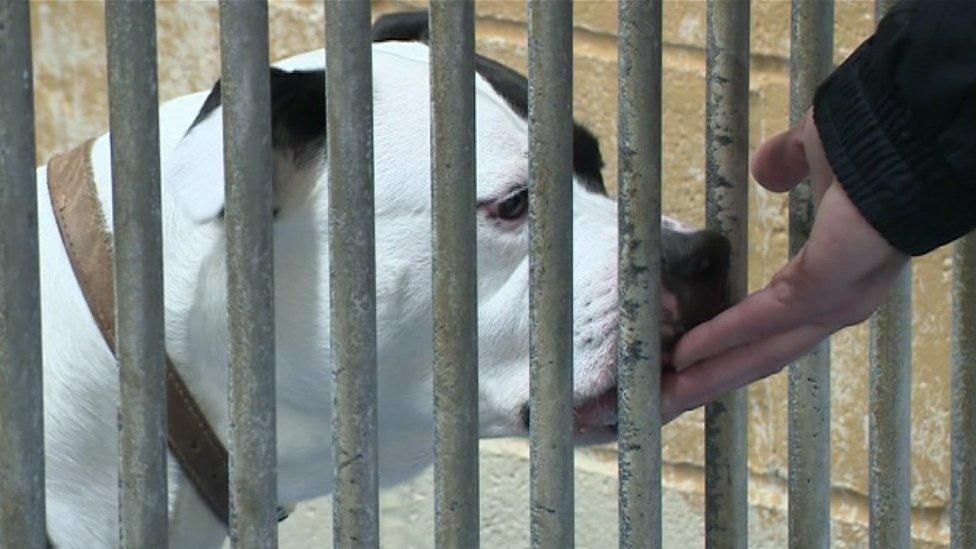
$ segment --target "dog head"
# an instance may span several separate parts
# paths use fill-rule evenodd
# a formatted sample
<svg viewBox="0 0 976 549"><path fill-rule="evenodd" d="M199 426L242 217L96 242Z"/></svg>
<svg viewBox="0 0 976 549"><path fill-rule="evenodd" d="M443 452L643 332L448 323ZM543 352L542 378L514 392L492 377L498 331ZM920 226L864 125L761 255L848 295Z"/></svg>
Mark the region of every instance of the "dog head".
<svg viewBox="0 0 976 549"><path fill-rule="evenodd" d="M424 44L426 17L402 15L377 22L373 54L375 219L380 441L385 445L410 432L429 442L432 395L430 124L428 48ZM529 280L527 87L525 77L497 63L478 57L476 89L477 219L480 426L482 437L526 434L529 396ZM279 404L329 411L328 198L328 165L325 149L323 52L316 51L281 62L271 71L275 169L275 286ZM603 162L596 137L584 127L575 124L573 153L574 357L574 401L580 441L597 440L614 435L617 346L617 203L607 196L601 172ZM194 122L166 162L163 180L174 189L181 234L167 255L192 288L182 304L186 354L225 359L220 334L224 334L223 187L220 93L218 84L205 101ZM729 244L712 233L696 231L665 217L663 260L664 346L669 347L687 328L715 313L724 301Z"/></svg>
<svg viewBox="0 0 976 549"><path fill-rule="evenodd" d="M521 434L527 433L529 390L528 346L527 169L527 83L524 76L492 60L477 55L476 70L518 118L510 137L514 146L488 162L490 166L513 166L496 178L481 176L482 155L501 151L489 144L486 151L479 132L479 258L479 277L489 273L496 281L479 295L481 426L482 436ZM617 273L617 202L608 198L601 172L603 162L597 139L588 129L574 122L573 133L574 201L573 211L574 273L574 410L578 441L596 441L612 437L616 430L616 381L618 308ZM723 237L707 231L697 231L665 216L662 220L663 238L662 339L665 355L684 331L715 314L725 304L729 245ZM426 12L392 14L378 18L373 29L373 41L411 41L425 43L430 39ZM510 164L510 158L520 159L517 167Z"/></svg>

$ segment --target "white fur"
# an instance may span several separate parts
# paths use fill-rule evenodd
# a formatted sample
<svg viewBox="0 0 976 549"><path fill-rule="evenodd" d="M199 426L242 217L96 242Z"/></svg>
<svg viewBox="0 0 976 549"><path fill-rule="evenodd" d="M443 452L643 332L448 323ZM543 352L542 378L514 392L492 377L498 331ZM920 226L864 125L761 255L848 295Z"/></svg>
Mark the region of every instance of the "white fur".
<svg viewBox="0 0 976 549"><path fill-rule="evenodd" d="M432 458L429 106L427 47L418 44L388 43L374 46L376 235L379 383L380 480L384 486L403 481L427 466ZM47 518L51 537L60 549L114 547L117 543L117 366L93 321L72 272L51 212L44 166L38 172L46 436ZM207 94L199 93L172 100L160 109L167 349L218 433L226 433L226 275L222 222L217 215L224 201L220 110L183 138ZM279 157L277 192L307 193L293 198L275 221L275 276L279 503L288 505L330 492L332 472L327 229L327 165L319 161L303 172ZM528 399L527 223L501 222L478 212L480 387L481 436L525 435L520 413ZM617 227L615 202L575 186L574 227L576 329L575 389L577 402L600 393L615 384L616 268ZM477 163L479 200L500 197L513 185L527 181L527 126L480 77L477 84ZM174 548L218 547L225 532L170 458L170 543ZM111 224L110 162L107 134L99 139L92 154L103 211ZM280 63L282 68L321 68L325 56L318 50Z"/></svg>

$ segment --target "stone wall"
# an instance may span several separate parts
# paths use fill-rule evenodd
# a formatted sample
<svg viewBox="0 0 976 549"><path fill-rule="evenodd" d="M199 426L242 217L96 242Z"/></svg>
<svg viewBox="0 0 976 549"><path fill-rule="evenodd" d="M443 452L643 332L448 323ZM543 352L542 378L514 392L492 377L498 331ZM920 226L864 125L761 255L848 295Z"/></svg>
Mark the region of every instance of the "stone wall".
<svg viewBox="0 0 976 549"><path fill-rule="evenodd" d="M915 310L913 420L913 532L918 547L942 547L948 540L949 456L949 283L952 265L946 249L915 261ZM103 5L99 1L32 2L32 10L39 161L107 128ZM704 137L705 4L700 1L667 1L664 8L664 110L665 212L693 223L703 223ZM860 325L834 336L832 375L832 472L835 546L867 546L867 328ZM751 546L785 546L787 451L786 378L780 374L750 388L749 446ZM578 1L575 5L575 53L574 84L576 117L597 132L608 164L604 176L612 188L616 179L616 3L605 1ZM211 1L162 1L157 4L161 100L210 87L219 74L217 4ZM753 2L750 98L751 146L787 127L788 115L789 1ZM665 429L666 545L684 547L701 545L702 473L702 413L689 413ZM518 440L483 443L482 504L484 546L525 546L527 538L527 446ZM599 448L578 455L578 541L583 548L609 544L615 537L615 458L612 448ZM786 198L750 188L750 287L760 288L785 259L787 246ZM430 474L383 496L383 535L388 547L429 546L432 538ZM521 1L477 1L478 51L524 71L526 58L525 5ZM322 6L320 1L274 1L271 7L272 59L320 47L324 43ZM836 4L835 60L839 62L872 32L873 2L845 0ZM327 501L304 507L283 525L282 540L285 546L303 546L308 539L328 539ZM374 14L423 7L422 1L374 1Z"/></svg>

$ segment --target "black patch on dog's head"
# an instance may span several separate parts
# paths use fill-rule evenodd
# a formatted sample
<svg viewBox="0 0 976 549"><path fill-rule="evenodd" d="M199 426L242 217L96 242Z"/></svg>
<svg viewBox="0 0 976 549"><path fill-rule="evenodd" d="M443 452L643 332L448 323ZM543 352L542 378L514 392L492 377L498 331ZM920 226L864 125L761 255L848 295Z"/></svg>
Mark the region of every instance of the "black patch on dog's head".
<svg viewBox="0 0 976 549"><path fill-rule="evenodd" d="M285 71L271 66L269 74L272 118L272 147L277 151L291 151L296 164L302 164L314 158L324 150L326 133L325 104L325 79L323 70L299 71ZM221 84L218 79L187 132L187 133L208 118L221 105ZM224 218L224 209L217 214L219 219ZM279 209L277 205L273 213L277 216Z"/></svg>
<svg viewBox="0 0 976 549"><path fill-rule="evenodd" d="M271 87L273 146L276 150L292 150L297 161L301 162L316 154L320 154L324 146L326 133L325 118L325 76L323 70L300 71L287 71L272 67L269 74ZM526 118L528 106L528 87L526 77L499 62L477 55L476 70L511 107L517 115ZM603 162L598 140L590 130L574 122L573 131L573 164L575 173L587 190L606 195L602 172ZM376 20L371 34L374 41L415 41L427 43L429 38L427 12L409 12L384 15ZM221 85L218 81L205 101L190 130L208 118L221 105Z"/></svg>
<svg viewBox="0 0 976 549"><path fill-rule="evenodd" d="M514 70L500 63L476 54L476 70L512 108L522 119L527 118L528 102L528 87L526 77ZM584 186L590 191L607 195L602 175L603 161L597 138L590 130L574 122L573 131L573 160L574 170ZM374 42L391 41L412 41L429 43L428 13L424 12L405 12L384 15L378 18L373 26L372 37Z"/></svg>
<svg viewBox="0 0 976 549"><path fill-rule="evenodd" d="M277 150L293 150L297 161L302 162L324 146L326 132L325 125L325 85L324 70L302 71L286 71L272 67L270 73L273 148ZM221 84L218 80L188 131L207 119L221 105Z"/></svg>
<svg viewBox="0 0 976 549"><path fill-rule="evenodd" d="M427 43L429 39L428 16L427 12L406 12L383 15L376 20L372 28L372 42L395 41L416 41Z"/></svg>

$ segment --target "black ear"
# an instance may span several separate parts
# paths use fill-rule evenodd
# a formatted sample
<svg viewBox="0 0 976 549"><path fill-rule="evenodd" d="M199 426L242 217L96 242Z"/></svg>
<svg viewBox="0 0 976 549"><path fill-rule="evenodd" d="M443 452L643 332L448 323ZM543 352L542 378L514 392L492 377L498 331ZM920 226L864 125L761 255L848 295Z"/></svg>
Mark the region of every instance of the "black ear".
<svg viewBox="0 0 976 549"><path fill-rule="evenodd" d="M598 139L589 129L584 126L574 123L573 136L573 164L574 170L585 188L592 192L607 195L601 169L604 165Z"/></svg>
<svg viewBox="0 0 976 549"><path fill-rule="evenodd" d="M275 156L275 214L284 207L304 201L314 182L314 178L296 177L292 170L279 171L279 160L300 168L324 153L326 132L325 117L325 79L323 70L301 71L286 71L272 67L269 71L272 115L272 147L276 152L285 153L284 157ZM221 104L221 84L219 80L214 86L187 132L208 119ZM218 217L223 218L223 208L219 207Z"/></svg>
<svg viewBox="0 0 976 549"><path fill-rule="evenodd" d="M429 42L428 15L424 10L417 12L403 12L383 15L376 20L372 28L372 41L376 42L391 41L416 41L425 43Z"/></svg>
<svg viewBox="0 0 976 549"><path fill-rule="evenodd" d="M508 103L515 113L523 118L527 118L527 80L524 76L511 68L488 58L478 55L476 59L476 71L489 82L498 94ZM604 164L597 139L591 131L581 125L574 123L573 144L573 160L574 170L585 188L593 192L607 195L601 171ZM429 43L429 27L427 11L387 14L377 19L373 26L372 36L373 42L394 41L412 41Z"/></svg>
<svg viewBox="0 0 976 549"><path fill-rule="evenodd" d="M325 85L324 70L302 71L286 71L271 67L270 72L271 106L272 112L272 140L274 150L291 150L298 161L305 160L325 145ZM205 101L190 130L208 118L221 105L221 85L219 80Z"/></svg>
<svg viewBox="0 0 976 549"><path fill-rule="evenodd" d="M308 154L314 154L325 146L326 128L325 99L325 75L323 70L301 71L286 71L271 67L271 84L273 143L274 149L289 149L294 151L299 162L306 159Z"/></svg>
<svg viewBox="0 0 976 549"><path fill-rule="evenodd" d="M601 170L604 164L598 140L588 128L574 122L573 127L573 168L580 181L588 191L607 195ZM527 118L528 110L528 89L526 77L507 66L479 55L476 59L476 70L511 107L521 118Z"/></svg>

